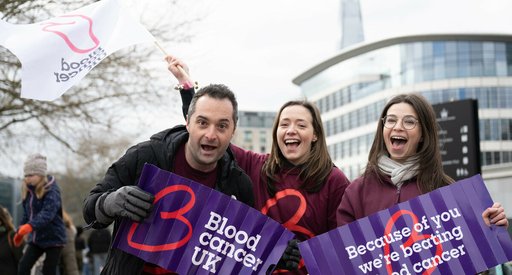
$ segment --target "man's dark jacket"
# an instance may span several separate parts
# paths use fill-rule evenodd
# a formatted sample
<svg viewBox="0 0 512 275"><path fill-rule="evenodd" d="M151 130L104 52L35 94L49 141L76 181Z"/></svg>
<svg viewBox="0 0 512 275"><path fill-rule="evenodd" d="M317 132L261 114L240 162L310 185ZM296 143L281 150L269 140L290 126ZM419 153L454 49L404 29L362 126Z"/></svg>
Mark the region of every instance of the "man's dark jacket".
<svg viewBox="0 0 512 275"><path fill-rule="evenodd" d="M145 163L153 164L162 169L173 172L174 168L175 153L179 147L187 142L189 135L184 125L180 125L173 128L165 130L154 135L147 141L138 144L129 148L125 154L109 168L103 180L94 187L84 201L83 212L85 221L94 228L103 228L109 225L97 222L95 215L95 205L97 200L102 194L114 191L125 185L136 185ZM249 177L237 165L232 154L229 149L218 162L219 171L215 189L227 195L236 197L236 199L252 207L254 203L252 184ZM111 248L102 274L140 274L144 264L143 260L115 248ZM113 236L115 236L121 221L118 217L114 222Z"/></svg>

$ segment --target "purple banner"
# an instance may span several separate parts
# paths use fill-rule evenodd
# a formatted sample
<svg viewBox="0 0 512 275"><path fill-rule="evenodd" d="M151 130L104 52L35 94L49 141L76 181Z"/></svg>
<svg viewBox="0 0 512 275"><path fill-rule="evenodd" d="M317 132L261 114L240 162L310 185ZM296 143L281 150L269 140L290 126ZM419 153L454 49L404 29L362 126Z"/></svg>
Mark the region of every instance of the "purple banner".
<svg viewBox="0 0 512 275"><path fill-rule="evenodd" d="M270 265L277 263L286 247L287 243L294 235L277 222L262 214L258 211L222 193L190 180L160 169L154 165L145 164L139 183L141 188L155 195L154 209L151 215L141 223L124 220L114 240L113 246L144 260L180 274L265 274Z"/></svg>
<svg viewBox="0 0 512 275"><path fill-rule="evenodd" d="M310 239L298 244L309 274L390 274L396 275L417 274L474 274L488 269L502 263L512 260L512 241L505 228L498 226L486 226L480 214L493 203L481 177L477 175L415 198Z"/></svg>

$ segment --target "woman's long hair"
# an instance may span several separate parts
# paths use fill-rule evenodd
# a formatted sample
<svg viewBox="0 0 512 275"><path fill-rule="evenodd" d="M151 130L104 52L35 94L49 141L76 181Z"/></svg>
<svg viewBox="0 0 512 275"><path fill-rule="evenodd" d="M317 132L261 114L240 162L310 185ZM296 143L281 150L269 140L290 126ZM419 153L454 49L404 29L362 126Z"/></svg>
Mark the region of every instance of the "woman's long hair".
<svg viewBox="0 0 512 275"><path fill-rule="evenodd" d="M46 187L47 187L48 180L46 176L41 176L41 180L37 183L35 189L35 193L37 198L40 199L45 195L48 190ZM27 197L28 189L27 184L24 180L22 186L21 194L22 202Z"/></svg>
<svg viewBox="0 0 512 275"><path fill-rule="evenodd" d="M269 157L262 167L262 175L267 178L267 189L270 195L275 195L276 190L275 183L278 179L279 174L288 162L278 146L277 135L277 131L281 115L284 109L291 106L302 106L308 110L311 114L313 127L317 140L311 144L311 149L304 164L300 165L299 177L302 182L300 188L308 192L317 192L322 188L334 165L328 152L323 126L320 113L315 105L310 102L302 100L290 101L284 104L280 109L274 121L272 133L272 147Z"/></svg>
<svg viewBox="0 0 512 275"><path fill-rule="evenodd" d="M406 103L412 106L417 113L419 122L417 127L421 127L422 139L418 146L416 154L418 158L419 170L417 177L418 187L424 193L432 191L455 181L445 174L442 165L438 132L439 126L436 120L435 112L429 102L423 96L413 93L411 94L403 94L395 96L387 103L382 112L380 118L383 118L391 106L400 103ZM379 119L377 130L374 139L368 158L368 162L365 173L377 173L382 179L385 175L380 170L378 166L379 157L383 155L389 155L385 145L383 133L383 120Z"/></svg>

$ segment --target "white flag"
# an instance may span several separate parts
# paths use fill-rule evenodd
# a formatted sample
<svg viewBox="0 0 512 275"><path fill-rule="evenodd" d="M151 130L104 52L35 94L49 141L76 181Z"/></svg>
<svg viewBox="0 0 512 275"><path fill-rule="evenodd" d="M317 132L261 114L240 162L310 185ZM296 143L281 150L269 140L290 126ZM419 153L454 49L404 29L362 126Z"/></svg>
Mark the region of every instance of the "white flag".
<svg viewBox="0 0 512 275"><path fill-rule="evenodd" d="M38 23L23 25L16 25L0 20L0 45L4 46L17 56L22 64L21 79L21 97L42 100L53 100L59 97L80 80L94 67L110 54L124 47L143 42L154 42L154 38L138 21L133 19L125 9L115 0L102 0L63 15Z"/></svg>

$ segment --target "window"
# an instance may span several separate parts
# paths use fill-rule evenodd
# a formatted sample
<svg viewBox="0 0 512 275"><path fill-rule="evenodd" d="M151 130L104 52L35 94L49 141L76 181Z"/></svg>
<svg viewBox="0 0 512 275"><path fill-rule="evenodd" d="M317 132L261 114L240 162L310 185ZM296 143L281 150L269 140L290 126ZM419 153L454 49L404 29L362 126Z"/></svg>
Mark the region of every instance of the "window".
<svg viewBox="0 0 512 275"><path fill-rule="evenodd" d="M482 140L491 140L491 130L490 121L488 120L480 120L480 124L481 136L480 136Z"/></svg>
<svg viewBox="0 0 512 275"><path fill-rule="evenodd" d="M493 163L492 164L493 157L492 152L485 152L485 165L492 165Z"/></svg>
<svg viewBox="0 0 512 275"><path fill-rule="evenodd" d="M512 152L509 151L506 151L502 152L503 157L502 162L502 163L506 163L511 162L511 154Z"/></svg>
<svg viewBox="0 0 512 275"><path fill-rule="evenodd" d="M339 155L338 157L338 151L339 143L336 143L331 147L332 151L331 149L332 154L331 152L331 157L334 159L338 159Z"/></svg>
<svg viewBox="0 0 512 275"><path fill-rule="evenodd" d="M511 136L512 134L512 120L510 119L501 119L499 124L500 130L500 134L501 140L512 140Z"/></svg>
<svg viewBox="0 0 512 275"><path fill-rule="evenodd" d="M267 135L266 131L261 131L259 132L260 142L262 144L266 144L267 142Z"/></svg>
<svg viewBox="0 0 512 275"><path fill-rule="evenodd" d="M244 132L244 142L252 142L253 138L252 135L252 131L246 130Z"/></svg>
<svg viewBox="0 0 512 275"><path fill-rule="evenodd" d="M497 151L492 153L494 153L494 155L493 164L497 164L501 163L501 152Z"/></svg>

